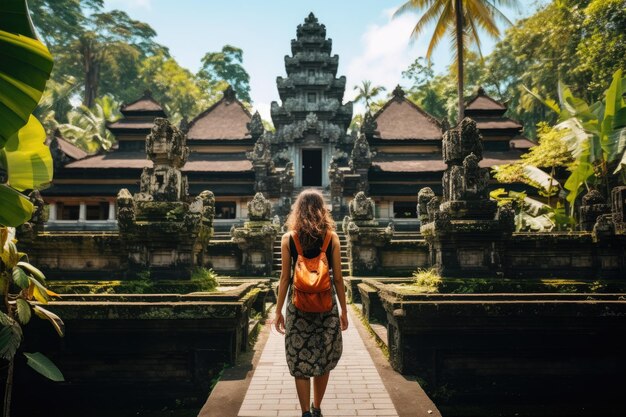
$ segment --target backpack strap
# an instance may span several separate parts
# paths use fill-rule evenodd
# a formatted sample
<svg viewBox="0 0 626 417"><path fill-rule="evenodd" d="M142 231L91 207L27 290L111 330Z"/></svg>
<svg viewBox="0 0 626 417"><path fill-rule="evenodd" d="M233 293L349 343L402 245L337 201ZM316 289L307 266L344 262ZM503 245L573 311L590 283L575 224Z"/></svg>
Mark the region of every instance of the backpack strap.
<svg viewBox="0 0 626 417"><path fill-rule="evenodd" d="M331 233L327 231L325 237L323 244L321 248L321 252L326 252L327 249L330 243L332 237L332 233Z"/></svg>
<svg viewBox="0 0 626 417"><path fill-rule="evenodd" d="M295 230L291 232L292 236L298 255L303 256L304 256L303 253L299 240L299 238L296 231Z"/></svg>

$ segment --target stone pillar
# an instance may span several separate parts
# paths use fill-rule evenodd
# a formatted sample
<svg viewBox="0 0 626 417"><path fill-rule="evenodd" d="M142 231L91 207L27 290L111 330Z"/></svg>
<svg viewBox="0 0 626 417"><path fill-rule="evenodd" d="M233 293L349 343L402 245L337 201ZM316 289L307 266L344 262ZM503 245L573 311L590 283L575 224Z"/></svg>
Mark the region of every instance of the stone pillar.
<svg viewBox="0 0 626 417"><path fill-rule="evenodd" d="M109 201L109 208L108 217L108 221L114 221L116 220L115 213L115 201Z"/></svg>
<svg viewBox="0 0 626 417"><path fill-rule="evenodd" d="M366 276L379 274L383 272L381 263L380 250L390 242L394 231L392 222L386 227L379 227L377 222L374 218L374 202L363 191L359 191L349 205L349 210L350 216L345 217L342 225L343 231L346 235L347 239L347 250L350 266L351 275L356 276Z"/></svg>
<svg viewBox="0 0 626 417"><path fill-rule="evenodd" d="M86 220L86 204L85 202L81 202L79 206L79 217L78 221L81 222L85 222Z"/></svg>
<svg viewBox="0 0 626 417"><path fill-rule="evenodd" d="M357 190L369 193L369 185L368 174L372 159L376 153L371 151L367 140L365 134L360 133L354 143L349 162L349 166L354 173L359 175L359 181L357 185Z"/></svg>
<svg viewBox="0 0 626 417"><path fill-rule="evenodd" d="M504 257L506 244L514 229L514 215L510 206L497 208L497 203L489 198L488 192L489 176L488 168L482 168L478 165L482 159L482 138L473 120L465 118L457 128L449 130L443 135L443 160L448 166L443 176L443 202L432 196L432 190L426 189L421 190L419 205L420 219L425 220L424 204L428 215L428 222L421 225L420 230L429 243L432 262L441 275L463 277L497 275L502 274L506 265Z"/></svg>
<svg viewBox="0 0 626 417"><path fill-rule="evenodd" d="M195 198L189 197L187 178L181 171L187 159L189 150L186 144L186 135L164 118L156 118L150 134L146 138L146 150L149 159L153 160L153 166L144 168L140 180L140 192L133 196L126 188L119 191L117 199L117 218L123 251L128 256L128 267L131 276L149 270L151 279L189 279L193 268L199 264L198 256L212 234L212 224L214 213L214 200L210 191L205 191Z"/></svg>
<svg viewBox="0 0 626 417"><path fill-rule="evenodd" d="M262 193L257 193L254 197L248 204L248 212L249 220L244 223L243 227L231 227L231 233L232 239L242 251L242 260L241 273L247 275L269 275L272 273L273 255L273 244L278 233L280 224L273 221L271 215L271 202L264 197Z"/></svg>
<svg viewBox="0 0 626 417"><path fill-rule="evenodd" d="M330 167L328 171L328 175L330 179L330 193L332 209L331 211L334 218L340 218L344 215L343 210L343 206L342 202L343 198L343 174L337 163L334 161L330 163Z"/></svg>
<svg viewBox="0 0 626 417"><path fill-rule="evenodd" d="M581 230L586 231L592 231L599 216L610 212L610 208L602 194L596 190L590 190L582 199L582 204L579 209L580 225Z"/></svg>
<svg viewBox="0 0 626 417"><path fill-rule="evenodd" d="M49 221L56 221L57 219L57 207L56 202L53 202L48 205L49 209Z"/></svg>
<svg viewBox="0 0 626 417"><path fill-rule="evenodd" d="M616 235L617 234L622 235L626 235L626 186L614 187L611 194L612 221L613 220Z"/></svg>

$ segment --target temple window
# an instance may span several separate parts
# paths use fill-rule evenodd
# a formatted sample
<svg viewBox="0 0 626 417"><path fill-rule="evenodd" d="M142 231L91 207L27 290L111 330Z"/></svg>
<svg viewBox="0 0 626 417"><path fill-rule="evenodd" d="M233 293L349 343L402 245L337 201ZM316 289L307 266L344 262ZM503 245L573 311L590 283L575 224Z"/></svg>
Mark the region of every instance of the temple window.
<svg viewBox="0 0 626 417"><path fill-rule="evenodd" d="M393 214L394 218L417 218L417 210L415 201L393 201Z"/></svg>
<svg viewBox="0 0 626 417"><path fill-rule="evenodd" d="M236 202L230 201L217 201L215 204L215 219L236 219Z"/></svg>
<svg viewBox="0 0 626 417"><path fill-rule="evenodd" d="M90 204L86 205L86 220L109 220L109 202L101 202L97 204Z"/></svg>
<svg viewBox="0 0 626 417"><path fill-rule="evenodd" d="M80 212L80 203L67 203L57 202L57 220L79 220Z"/></svg>

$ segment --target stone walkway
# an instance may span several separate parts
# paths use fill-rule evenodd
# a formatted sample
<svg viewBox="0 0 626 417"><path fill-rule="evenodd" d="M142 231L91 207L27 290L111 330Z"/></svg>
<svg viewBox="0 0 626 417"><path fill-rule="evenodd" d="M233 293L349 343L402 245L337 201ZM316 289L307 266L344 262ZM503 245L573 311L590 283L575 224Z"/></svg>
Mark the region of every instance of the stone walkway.
<svg viewBox="0 0 626 417"><path fill-rule="evenodd" d="M349 327L342 333L344 346L342 356L336 368L331 372L328 386L321 407L325 417L340 416L363 416L398 417L396 410L371 357L355 326L357 318L349 305L348 309ZM271 326L271 331L237 416L242 417L286 416L293 417L302 416L296 392L294 379L289 373L285 358L284 337L273 328L273 312L265 324ZM311 388L311 401L313 396Z"/></svg>

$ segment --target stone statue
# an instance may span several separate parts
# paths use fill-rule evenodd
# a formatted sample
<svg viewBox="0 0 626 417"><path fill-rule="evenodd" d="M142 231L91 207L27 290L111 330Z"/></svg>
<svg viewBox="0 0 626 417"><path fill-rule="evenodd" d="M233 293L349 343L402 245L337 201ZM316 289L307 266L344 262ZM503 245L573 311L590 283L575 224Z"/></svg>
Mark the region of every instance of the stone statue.
<svg viewBox="0 0 626 417"><path fill-rule="evenodd" d="M121 231L129 230L133 225L135 221L135 201L131 193L126 188L122 188L118 193L116 202L117 212L116 216L118 222L118 226Z"/></svg>
<svg viewBox="0 0 626 417"><path fill-rule="evenodd" d="M349 210L350 216L353 220L374 220L374 203L371 198L367 197L365 193L361 191L356 194L354 199L350 202L349 206Z"/></svg>
<svg viewBox="0 0 626 417"><path fill-rule="evenodd" d="M428 203L436 196L430 187L424 187L418 192L417 199L417 210L418 218L421 224L428 223L429 219L427 207Z"/></svg>
<svg viewBox="0 0 626 417"><path fill-rule="evenodd" d="M378 133L376 130L377 128L377 123L376 121L369 111L367 111L364 116L362 124L361 123L360 133L364 134L367 139L371 139L374 135Z"/></svg>
<svg viewBox="0 0 626 417"><path fill-rule="evenodd" d="M257 192L252 200L248 202L247 206L248 208L248 213L250 220L257 221L266 220L264 221L269 221L271 213L271 202L264 197L262 193Z"/></svg>
<svg viewBox="0 0 626 417"><path fill-rule="evenodd" d="M354 171L362 169L368 169L371 165L371 161L374 153L370 151L370 147L365 135L361 133L358 136L355 142L352 150L350 159L349 164L350 168Z"/></svg>
<svg viewBox="0 0 626 417"><path fill-rule="evenodd" d="M592 231L597 219L602 215L610 212L610 208L602 194L596 190L590 190L582 199L582 204L579 209L580 217L580 229L586 231Z"/></svg>

